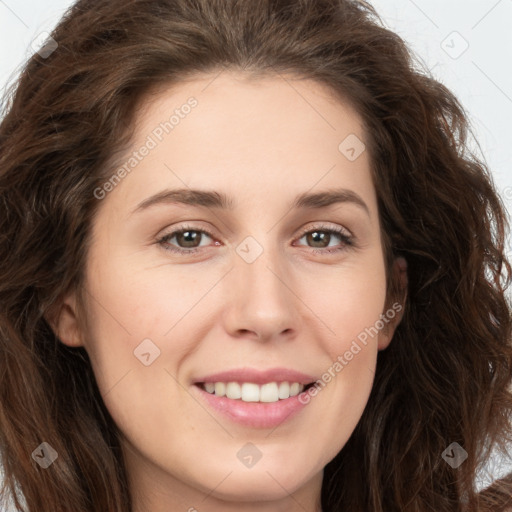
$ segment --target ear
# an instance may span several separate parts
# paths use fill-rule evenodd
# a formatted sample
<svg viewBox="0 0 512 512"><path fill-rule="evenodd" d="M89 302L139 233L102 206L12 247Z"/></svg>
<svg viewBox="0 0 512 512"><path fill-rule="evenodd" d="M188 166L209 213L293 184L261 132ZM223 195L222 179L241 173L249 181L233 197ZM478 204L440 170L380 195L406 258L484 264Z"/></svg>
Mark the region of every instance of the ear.
<svg viewBox="0 0 512 512"><path fill-rule="evenodd" d="M57 304L50 311L45 317L46 320L56 335L62 343L70 347L78 347L83 345L79 321L76 297L74 292L67 295Z"/></svg>
<svg viewBox="0 0 512 512"><path fill-rule="evenodd" d="M408 278L407 277L407 262L403 257L399 257L394 260L392 271L392 278L394 285L390 288L394 291L393 296L386 301L387 309L383 313L383 319L384 327L379 331L378 340L378 350L385 350L389 345L397 327L400 323L403 316L407 295Z"/></svg>

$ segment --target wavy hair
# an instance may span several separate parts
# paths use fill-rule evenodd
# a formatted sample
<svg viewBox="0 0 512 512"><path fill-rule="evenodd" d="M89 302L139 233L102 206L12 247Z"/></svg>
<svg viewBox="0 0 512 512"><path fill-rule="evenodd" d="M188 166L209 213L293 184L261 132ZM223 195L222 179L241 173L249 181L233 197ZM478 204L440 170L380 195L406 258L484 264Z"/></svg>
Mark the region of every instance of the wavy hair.
<svg viewBox="0 0 512 512"><path fill-rule="evenodd" d="M128 512L133 505L115 423L106 410L85 349L65 347L52 330L48 319L65 292L81 290L92 222L99 203L92 192L109 178L116 156L131 139L137 107L155 87L167 87L193 74L235 69L254 77L290 73L320 82L353 106L363 119L378 202L388 274L388 297L399 296L398 284L390 271L392 259L401 255L407 260L409 281L403 318L388 349L379 353L374 385L362 417L344 448L325 466L321 499L324 512L460 511L505 510L512 494L511 475L479 494L474 479L495 445L504 451L511 441L512 375L511 306L504 294L511 281L511 266L504 253L508 230L505 211L486 165L468 149L471 132L466 113L454 95L425 71L400 37L385 27L371 4L353 0L82 0L69 9L51 35L59 48L32 56L4 98L4 117L0 125L0 452L5 474L3 493L12 495L17 510L33 512ZM50 470L43 470L30 455L45 440L59 453ZM455 441L467 451L467 460L455 470L442 459L443 451Z"/></svg>

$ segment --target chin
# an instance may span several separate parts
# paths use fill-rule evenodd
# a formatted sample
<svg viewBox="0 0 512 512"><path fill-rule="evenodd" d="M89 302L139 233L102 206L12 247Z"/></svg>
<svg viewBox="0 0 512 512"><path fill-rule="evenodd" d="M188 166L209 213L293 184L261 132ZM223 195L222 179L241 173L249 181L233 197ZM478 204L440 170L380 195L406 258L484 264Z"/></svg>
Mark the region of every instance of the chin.
<svg viewBox="0 0 512 512"><path fill-rule="evenodd" d="M269 501L284 499L288 497L305 483L303 479L298 475L291 479L285 478L277 472L268 471L261 471L253 474L252 470L242 471L237 470L230 474L226 479L211 495L224 501L242 502ZM216 482L216 486L220 482Z"/></svg>
<svg viewBox="0 0 512 512"><path fill-rule="evenodd" d="M216 479L211 488L218 486L213 495L220 499L228 501L262 501L283 499L303 486L319 471L307 466L304 460L299 464L287 458L281 457L279 461L268 460L264 462L263 458L250 468L245 468L237 459L237 468L231 461L221 468L217 468L213 473ZM226 476L225 481L219 486L220 475Z"/></svg>

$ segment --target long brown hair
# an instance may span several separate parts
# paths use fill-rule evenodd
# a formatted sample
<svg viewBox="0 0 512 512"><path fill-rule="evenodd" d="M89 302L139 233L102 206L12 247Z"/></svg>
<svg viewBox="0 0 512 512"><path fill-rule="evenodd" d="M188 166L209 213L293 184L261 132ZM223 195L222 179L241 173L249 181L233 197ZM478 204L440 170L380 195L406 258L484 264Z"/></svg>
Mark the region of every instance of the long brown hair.
<svg viewBox="0 0 512 512"><path fill-rule="evenodd" d="M153 87L175 84L189 74L236 69L252 75L291 73L328 85L342 100L351 102L364 121L381 218L387 267L397 255L407 259L409 281L403 318L388 349L379 353L373 390L361 419L345 447L325 468L322 492L323 512L347 510L354 512L503 510L512 492L511 478L478 496L474 487L475 476L494 445L504 449L511 442L512 368L511 309L503 292L510 283L511 267L504 254L507 232L506 215L487 168L466 146L470 129L463 108L449 90L421 69L399 36L386 29L369 3L351 0L81 0L70 9L52 34L59 47L34 54L5 99L4 118L0 126L0 445L6 492L12 494L19 511L24 497L30 512L128 512L132 504L116 426L103 404L86 351L61 344L47 321L54 307L69 289L81 292L91 224L99 203L93 192L111 176L114 158L130 140L136 107ZM59 454L49 470L41 467L30 454L45 441ZM454 442L467 451L467 459L456 469L446 462L442 453ZM398 285L388 271L388 296L397 294Z"/></svg>

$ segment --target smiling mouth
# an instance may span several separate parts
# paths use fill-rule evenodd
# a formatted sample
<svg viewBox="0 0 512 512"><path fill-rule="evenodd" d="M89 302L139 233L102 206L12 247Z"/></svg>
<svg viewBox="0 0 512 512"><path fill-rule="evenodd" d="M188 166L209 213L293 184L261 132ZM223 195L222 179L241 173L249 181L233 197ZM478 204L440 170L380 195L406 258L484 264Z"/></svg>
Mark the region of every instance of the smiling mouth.
<svg viewBox="0 0 512 512"><path fill-rule="evenodd" d="M284 400L297 395L313 386L314 381L306 385L296 382L271 382L260 385L249 382L199 382L195 384L200 388L208 393L218 397L225 397L233 400L247 402L272 403Z"/></svg>

